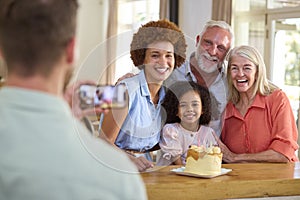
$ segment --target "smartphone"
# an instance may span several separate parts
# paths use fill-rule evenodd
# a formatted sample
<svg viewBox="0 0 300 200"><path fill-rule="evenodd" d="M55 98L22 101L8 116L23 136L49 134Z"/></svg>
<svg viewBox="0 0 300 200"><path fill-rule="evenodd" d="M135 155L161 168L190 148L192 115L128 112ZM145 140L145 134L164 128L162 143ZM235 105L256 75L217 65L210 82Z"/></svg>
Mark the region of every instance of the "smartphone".
<svg viewBox="0 0 300 200"><path fill-rule="evenodd" d="M126 106L127 104L127 99L126 88L124 84L120 84L116 86L110 85L100 85L96 86L92 85L81 85L79 89L80 106L82 109L91 108L99 106L101 108L122 108Z"/></svg>

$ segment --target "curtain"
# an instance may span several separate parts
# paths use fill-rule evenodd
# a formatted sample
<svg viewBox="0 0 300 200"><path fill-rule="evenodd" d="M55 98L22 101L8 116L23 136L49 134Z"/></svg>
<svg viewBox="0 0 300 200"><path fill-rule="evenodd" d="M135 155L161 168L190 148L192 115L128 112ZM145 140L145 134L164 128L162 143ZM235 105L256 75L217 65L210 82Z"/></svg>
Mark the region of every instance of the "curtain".
<svg viewBox="0 0 300 200"><path fill-rule="evenodd" d="M160 0L160 5L159 10L160 8L159 13L159 18L162 19L169 19L169 0Z"/></svg>
<svg viewBox="0 0 300 200"><path fill-rule="evenodd" d="M115 70L116 57L117 41L117 36L116 38L118 27L118 1L116 0L109 0L108 3L108 8L109 6L108 13L108 18L106 40L106 68L102 77L100 77L100 81L98 82L105 84L114 84Z"/></svg>
<svg viewBox="0 0 300 200"><path fill-rule="evenodd" d="M1 79L5 79L7 75L7 70L3 60L2 61L0 57L0 81L1 83Z"/></svg>
<svg viewBox="0 0 300 200"><path fill-rule="evenodd" d="M215 20L221 20L226 22L231 25L231 21L232 7L232 0L213 0L212 13L212 19Z"/></svg>

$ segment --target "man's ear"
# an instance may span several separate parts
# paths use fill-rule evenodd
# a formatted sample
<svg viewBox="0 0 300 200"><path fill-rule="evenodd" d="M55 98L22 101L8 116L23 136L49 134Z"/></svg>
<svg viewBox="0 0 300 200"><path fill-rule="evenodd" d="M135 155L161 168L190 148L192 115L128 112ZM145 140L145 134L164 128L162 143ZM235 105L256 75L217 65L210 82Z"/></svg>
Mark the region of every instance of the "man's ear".
<svg viewBox="0 0 300 200"><path fill-rule="evenodd" d="M75 38L73 37L68 43L66 49L66 55L67 63L72 64L75 60Z"/></svg>
<svg viewBox="0 0 300 200"><path fill-rule="evenodd" d="M198 45L199 42L200 44L200 35L197 35L196 38L196 48Z"/></svg>

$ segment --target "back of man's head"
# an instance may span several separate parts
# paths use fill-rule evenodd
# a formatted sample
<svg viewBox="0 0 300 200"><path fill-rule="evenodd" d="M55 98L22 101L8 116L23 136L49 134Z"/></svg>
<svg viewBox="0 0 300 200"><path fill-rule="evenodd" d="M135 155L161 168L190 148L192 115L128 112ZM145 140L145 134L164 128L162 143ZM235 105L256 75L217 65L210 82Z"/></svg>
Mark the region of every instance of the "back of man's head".
<svg viewBox="0 0 300 200"><path fill-rule="evenodd" d="M51 68L61 57L68 43L74 38L76 30L76 16L78 5L77 0L0 0L0 46L1 52L8 67L8 73L15 71L21 76L27 77L37 73L46 76L51 72L52 68Z"/></svg>

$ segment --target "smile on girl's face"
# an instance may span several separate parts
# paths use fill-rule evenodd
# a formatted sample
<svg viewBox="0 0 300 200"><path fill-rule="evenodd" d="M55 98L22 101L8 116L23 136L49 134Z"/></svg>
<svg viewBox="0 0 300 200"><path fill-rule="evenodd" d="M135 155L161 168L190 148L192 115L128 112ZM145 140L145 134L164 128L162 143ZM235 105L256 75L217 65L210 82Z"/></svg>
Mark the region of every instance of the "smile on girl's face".
<svg viewBox="0 0 300 200"><path fill-rule="evenodd" d="M246 58L236 55L235 54L232 58L231 64L229 69L230 69L231 76L232 82L234 86L240 93L247 92L251 92L252 86L254 85L256 78L257 67L254 63L250 61Z"/></svg>
<svg viewBox="0 0 300 200"><path fill-rule="evenodd" d="M202 104L201 99L198 93L192 90L190 90L181 97L179 101L178 110L178 116L181 120L181 122L180 122L183 127L189 130L192 127L196 127L198 126L200 117L202 113Z"/></svg>
<svg viewBox="0 0 300 200"><path fill-rule="evenodd" d="M173 46L170 42L166 41L160 41L149 44L146 51L145 60L144 58L145 72L146 78L148 83L152 82L156 83L160 83L167 79L173 71L175 63L174 51L174 47Z"/></svg>

